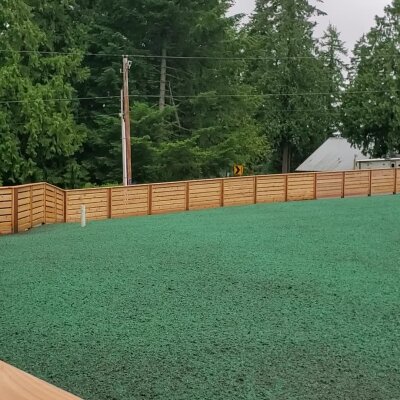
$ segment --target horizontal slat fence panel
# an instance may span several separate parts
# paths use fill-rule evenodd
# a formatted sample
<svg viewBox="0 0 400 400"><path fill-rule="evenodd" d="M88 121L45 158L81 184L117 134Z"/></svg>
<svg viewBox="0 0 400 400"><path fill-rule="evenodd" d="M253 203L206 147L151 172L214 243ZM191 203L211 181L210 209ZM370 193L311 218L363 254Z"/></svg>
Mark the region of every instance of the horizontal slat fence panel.
<svg viewBox="0 0 400 400"><path fill-rule="evenodd" d="M223 194L223 179L218 180L202 181L193 181L188 183L189 202L188 207L189 210L197 210L211 208L216 208L220 207L224 203L222 198Z"/></svg>
<svg viewBox="0 0 400 400"><path fill-rule="evenodd" d="M236 178L226 179L224 183L224 205L229 206L246 205L254 203L255 192L255 188L254 181L253 177L246 177L242 178Z"/></svg>
<svg viewBox="0 0 400 400"><path fill-rule="evenodd" d="M257 177L257 189L256 202L261 203L280 202L284 202L286 198L286 187L287 175L270 175L268 176L261 176Z"/></svg>
<svg viewBox="0 0 400 400"><path fill-rule="evenodd" d="M111 188L111 217L115 218L144 215L149 214L149 197L150 185L139 186L135 186L123 188Z"/></svg>
<svg viewBox="0 0 400 400"><path fill-rule="evenodd" d="M32 217L32 227L38 226L44 224L45 222L45 183L37 186L33 186L31 191Z"/></svg>
<svg viewBox="0 0 400 400"><path fill-rule="evenodd" d="M8 234L12 233L13 229L13 189L9 188L0 188L0 234Z"/></svg>
<svg viewBox="0 0 400 400"><path fill-rule="evenodd" d="M108 204L109 200L108 193L108 189L91 189L71 191L66 191L66 222L76 222L80 221L81 215L81 206L86 205L86 216L87 220L96 220L107 219L109 215L109 208Z"/></svg>
<svg viewBox="0 0 400 400"><path fill-rule="evenodd" d="M317 188L316 195L317 199L330 198L335 198L342 197L343 193L343 178L344 174L340 173L318 173L317 176Z"/></svg>
<svg viewBox="0 0 400 400"><path fill-rule="evenodd" d="M315 196L315 174L288 174L287 201L313 200Z"/></svg>
<svg viewBox="0 0 400 400"><path fill-rule="evenodd" d="M46 214L45 216L47 224L59 223L64 222L64 198L65 194L63 190L51 185L46 184L45 188Z"/></svg>
<svg viewBox="0 0 400 400"><path fill-rule="evenodd" d="M184 182L180 183L173 183L159 184L151 185L152 189L151 198L151 214L159 214L172 212L186 211L187 184Z"/></svg>
<svg viewBox="0 0 400 400"><path fill-rule="evenodd" d="M12 187L0 187L0 234L22 232L39 225L66 222L79 222L81 217L81 206L85 204L87 220L93 220L165 213L259 203L280 202L358 196L364 196L400 193L400 169L388 169L384 170L372 170L272 175L232 178L223 178L203 180L117 187L76 190L64 190L46 183L24 185Z"/></svg>
<svg viewBox="0 0 400 400"><path fill-rule="evenodd" d="M46 223L51 224L58 222L57 219L57 190L56 188L49 185L46 185L45 191L46 205Z"/></svg>
<svg viewBox="0 0 400 400"><path fill-rule="evenodd" d="M65 199L66 195L65 191L62 190L58 188L56 190L56 222L64 222L66 216L65 203Z"/></svg>
<svg viewBox="0 0 400 400"><path fill-rule="evenodd" d="M396 177L395 182L396 183L395 188L395 192L396 194L400 193L400 169L397 169L395 172Z"/></svg>
<svg viewBox="0 0 400 400"><path fill-rule="evenodd" d="M371 171L371 195L388 194L393 194L395 191L395 169L391 170L377 170Z"/></svg>
<svg viewBox="0 0 400 400"><path fill-rule="evenodd" d="M367 171L355 171L345 172L344 197L355 196L368 196L370 193L370 176L371 172L366 170Z"/></svg>
<svg viewBox="0 0 400 400"><path fill-rule="evenodd" d="M25 186L18 189L18 195L17 199L18 209L18 233L32 228L32 209L31 196L32 186Z"/></svg>

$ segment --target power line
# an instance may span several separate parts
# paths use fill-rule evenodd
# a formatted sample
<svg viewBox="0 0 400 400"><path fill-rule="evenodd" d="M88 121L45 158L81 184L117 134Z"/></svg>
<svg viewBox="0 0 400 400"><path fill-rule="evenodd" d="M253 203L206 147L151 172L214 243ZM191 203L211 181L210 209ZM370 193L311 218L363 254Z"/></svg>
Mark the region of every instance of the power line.
<svg viewBox="0 0 400 400"><path fill-rule="evenodd" d="M184 95L174 95L174 98L185 98L189 99L196 98L256 98L279 97L289 97L291 96L296 97L317 96L347 94L368 94L391 93L389 94L400 92L400 90L371 90L369 91L329 92L314 92L292 93L280 93L246 94L206 94ZM77 101L100 100L120 99L120 96L94 96L92 97L60 98L50 99L37 99L43 102L68 102ZM33 99L27 99L25 100L0 100L0 104L15 104L27 102L32 102ZM128 96L131 98L159 98L158 94L147 95L145 94L133 94Z"/></svg>
<svg viewBox="0 0 400 400"><path fill-rule="evenodd" d="M109 99L120 98L120 96L96 96L92 97L88 97L66 98L44 99L37 99L15 100L0 100L0 104L16 104L28 102L32 102L34 100L39 100L43 102L66 102L90 100L102 100Z"/></svg>
<svg viewBox="0 0 400 400"><path fill-rule="evenodd" d="M286 60L307 59L314 59L318 57L318 55L308 56L175 56L167 55L165 59L186 60L202 60L237 61L249 60L256 61L270 61L286 59ZM46 51L24 50L14 50L0 49L0 53L5 53L10 52L22 54L60 55L69 55L95 57L120 57L125 56L133 58L148 59L163 59L162 55L141 54L109 53L74 52ZM389 56L397 57L397 54L393 54Z"/></svg>
<svg viewBox="0 0 400 400"><path fill-rule="evenodd" d="M234 57L220 56L166 56L167 59L171 59L202 60L206 60L229 61L233 61L254 60L252 61L276 60L278 57L264 57L260 56L256 57L247 57L243 56L239 57L239 56ZM317 56L282 56L284 57L279 57L279 59L315 59ZM155 55L139 55L130 55L130 57L142 58L159 59L163 56Z"/></svg>
<svg viewBox="0 0 400 400"><path fill-rule="evenodd" d="M119 117L120 119L120 113L108 113L110 114L102 113L96 113L92 116L87 114L83 115L79 115L79 113L76 117L79 119L89 119L91 120L98 117Z"/></svg>
<svg viewBox="0 0 400 400"><path fill-rule="evenodd" d="M120 113L111 113L109 114L96 114L93 116L92 117L88 115L76 115L76 117L79 120L93 120L95 116L96 117L120 117ZM28 124L29 124L29 122L25 122L23 123L18 123L14 124L13 122L12 126L24 126ZM72 114L73 118L75 115Z"/></svg>
<svg viewBox="0 0 400 400"><path fill-rule="evenodd" d="M55 55L69 55L82 56L105 57L121 57L124 55L128 57L136 58L151 59L161 59L164 57L161 55L139 54L130 54L104 53L78 52L41 51L29 50L14 50L0 49L0 53L4 53L11 52L23 54L32 54ZM200 60L219 60L223 61L234 60L276 60L278 57L271 57L255 56L251 57L243 56L174 56L168 55L164 58L171 59L177 59ZM282 59L313 59L317 56L284 56L278 58Z"/></svg>
<svg viewBox="0 0 400 400"><path fill-rule="evenodd" d="M316 116L323 116L330 115L330 112L325 108L320 108L318 109L295 109L291 110L285 109L272 109L270 114L279 113L295 114L298 113L312 113ZM104 114L100 114L94 113L92 116L88 115L82 116L78 115L76 116L77 120L74 122L79 123L81 120L95 122L95 118L102 117L116 117L118 125L119 123L120 113ZM176 122L172 122L171 125L179 129L189 132L193 132L200 131L211 127L201 128L195 128L189 129L182 126L179 126ZM21 123L13 123L12 126L24 126L30 123L29 121ZM340 111L338 108L336 111Z"/></svg>

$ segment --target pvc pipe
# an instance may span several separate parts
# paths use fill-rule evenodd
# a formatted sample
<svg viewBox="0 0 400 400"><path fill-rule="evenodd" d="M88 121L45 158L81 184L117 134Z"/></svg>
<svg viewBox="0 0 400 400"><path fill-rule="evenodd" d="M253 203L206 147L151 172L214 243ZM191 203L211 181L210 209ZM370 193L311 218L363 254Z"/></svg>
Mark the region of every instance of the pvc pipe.
<svg viewBox="0 0 400 400"><path fill-rule="evenodd" d="M85 205L81 205L81 227L84 228L86 227L86 207Z"/></svg>

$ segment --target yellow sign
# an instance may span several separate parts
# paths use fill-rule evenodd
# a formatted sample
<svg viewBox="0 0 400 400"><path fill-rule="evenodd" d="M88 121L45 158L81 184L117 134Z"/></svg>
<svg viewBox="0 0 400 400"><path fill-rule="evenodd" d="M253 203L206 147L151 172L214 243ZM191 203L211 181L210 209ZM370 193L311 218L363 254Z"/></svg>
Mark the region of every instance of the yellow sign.
<svg viewBox="0 0 400 400"><path fill-rule="evenodd" d="M242 165L236 165L235 163L234 168L234 176L243 176L244 174L244 166Z"/></svg>

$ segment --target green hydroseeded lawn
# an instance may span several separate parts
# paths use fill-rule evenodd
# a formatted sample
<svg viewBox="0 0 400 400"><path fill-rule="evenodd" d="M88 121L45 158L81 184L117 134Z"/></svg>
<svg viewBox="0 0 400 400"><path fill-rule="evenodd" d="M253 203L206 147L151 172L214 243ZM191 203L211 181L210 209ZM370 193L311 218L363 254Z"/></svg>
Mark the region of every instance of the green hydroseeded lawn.
<svg viewBox="0 0 400 400"><path fill-rule="evenodd" d="M322 399L389 400L400 399L400 196L379 197L249 206L179 214L92 222L83 230L77 224L46 226L23 234L0 237L0 358L22 369L88 400L131 399L242 399L305 400Z"/></svg>

